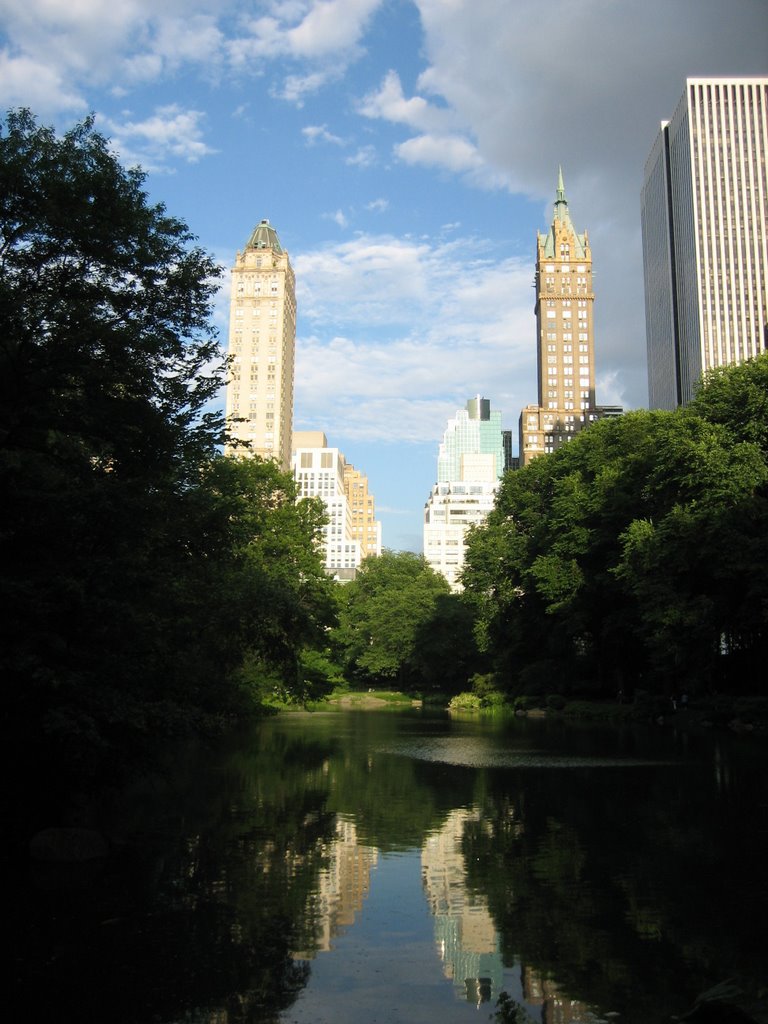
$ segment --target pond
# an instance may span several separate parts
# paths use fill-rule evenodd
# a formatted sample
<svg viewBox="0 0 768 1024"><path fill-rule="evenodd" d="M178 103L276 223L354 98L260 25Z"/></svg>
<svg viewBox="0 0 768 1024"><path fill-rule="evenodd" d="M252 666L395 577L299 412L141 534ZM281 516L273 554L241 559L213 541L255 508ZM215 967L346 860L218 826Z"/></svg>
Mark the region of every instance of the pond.
<svg viewBox="0 0 768 1024"><path fill-rule="evenodd" d="M14 894L21 912L13 965L24 1018L134 1024L331 1024L460 1024L468 1021L658 1024L690 1009L699 994L731 978L747 993L765 980L768 807L765 739L664 728L587 727L555 720L457 718L415 710L278 715L210 748L175 752L169 776L133 788L107 826L114 853L104 861L64 867L33 866Z"/></svg>

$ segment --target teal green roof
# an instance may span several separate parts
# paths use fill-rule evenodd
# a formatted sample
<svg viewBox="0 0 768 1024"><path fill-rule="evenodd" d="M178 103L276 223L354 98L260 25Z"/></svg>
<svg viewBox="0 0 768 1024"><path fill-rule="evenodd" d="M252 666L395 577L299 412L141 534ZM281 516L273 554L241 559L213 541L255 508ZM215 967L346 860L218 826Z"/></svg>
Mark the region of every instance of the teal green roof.
<svg viewBox="0 0 768 1024"><path fill-rule="evenodd" d="M559 222L568 228L573 236L575 251L571 254L571 258L585 258L588 243L586 232L580 235L576 232L571 220L566 197L563 179L562 168L559 168L558 181L554 206L554 218L552 226L547 234L539 234L539 242L543 245L545 258L554 258L556 254L555 249L555 235L554 230L555 222Z"/></svg>
<svg viewBox="0 0 768 1024"><path fill-rule="evenodd" d="M263 218L253 231L246 245L246 249L271 249L279 254L283 252L277 232L270 224L269 220Z"/></svg>

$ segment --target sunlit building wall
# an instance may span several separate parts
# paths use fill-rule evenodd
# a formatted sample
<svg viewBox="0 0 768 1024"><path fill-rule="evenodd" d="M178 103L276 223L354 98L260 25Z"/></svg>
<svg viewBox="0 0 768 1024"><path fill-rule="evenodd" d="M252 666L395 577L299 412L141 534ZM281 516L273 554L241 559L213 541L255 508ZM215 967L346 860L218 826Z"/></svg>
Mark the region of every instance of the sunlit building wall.
<svg viewBox="0 0 768 1024"><path fill-rule="evenodd" d="M766 290L768 277L768 190L766 164L768 149L768 78L690 78L671 121L663 121L645 166L641 202L650 408L672 409L690 401L703 374L713 368L740 363L759 354L768 347Z"/></svg>
<svg viewBox="0 0 768 1024"><path fill-rule="evenodd" d="M298 497L319 497L324 503L329 521L323 530L322 544L326 570L340 579L352 579L364 556L381 554L381 523L375 519L375 500L369 490L367 477L346 461L339 448L328 446L326 435L320 431L296 431L293 438L292 466L298 489Z"/></svg>
<svg viewBox="0 0 768 1024"><path fill-rule="evenodd" d="M476 396L449 421L438 453L437 480L425 505L423 534L424 556L430 566L445 577L455 592L461 590L460 575L464 567L467 534L471 526L482 524L493 507L496 492L505 468L505 453L500 411L492 411L489 400Z"/></svg>
<svg viewBox="0 0 768 1024"><path fill-rule="evenodd" d="M376 519L375 506L375 499L370 490L367 476L347 462L344 468L344 486L351 513L351 527L353 539L360 543L361 558L381 555L382 531L381 522Z"/></svg>
<svg viewBox="0 0 768 1024"><path fill-rule="evenodd" d="M237 253L232 279L228 352L231 359L226 391L226 417L231 440L227 448L228 454L253 455L276 459L283 469L289 470L291 463L296 318L295 279L288 255L282 248L277 233L267 220L262 220L253 231L243 251Z"/></svg>
<svg viewBox="0 0 768 1024"><path fill-rule="evenodd" d="M592 271L592 255L587 233L577 233L571 219L561 171L557 186L553 220L548 232L538 234L535 278L536 300L538 403L526 406L521 412L519 429L520 439L519 458L521 467L540 454L551 452L599 417L595 396L595 373Z"/></svg>

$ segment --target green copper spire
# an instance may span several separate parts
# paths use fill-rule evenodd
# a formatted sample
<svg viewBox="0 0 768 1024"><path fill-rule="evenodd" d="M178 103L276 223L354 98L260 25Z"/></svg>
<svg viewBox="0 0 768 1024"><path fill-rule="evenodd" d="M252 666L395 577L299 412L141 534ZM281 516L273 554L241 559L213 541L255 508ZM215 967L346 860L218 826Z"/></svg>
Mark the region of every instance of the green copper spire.
<svg viewBox="0 0 768 1024"><path fill-rule="evenodd" d="M548 233L538 235L540 245L543 247L543 256L548 259L554 259L556 251L555 224L557 223L571 234L573 241L571 256L579 259L584 258L588 244L586 232L582 234L578 234L572 224L565 192L562 167L559 166L554 212L553 223Z"/></svg>
<svg viewBox="0 0 768 1024"><path fill-rule="evenodd" d="M554 210L554 214L557 219L565 222L570 223L570 216L568 210L568 203L566 198L563 177L562 168L560 165L558 173L558 180Z"/></svg>

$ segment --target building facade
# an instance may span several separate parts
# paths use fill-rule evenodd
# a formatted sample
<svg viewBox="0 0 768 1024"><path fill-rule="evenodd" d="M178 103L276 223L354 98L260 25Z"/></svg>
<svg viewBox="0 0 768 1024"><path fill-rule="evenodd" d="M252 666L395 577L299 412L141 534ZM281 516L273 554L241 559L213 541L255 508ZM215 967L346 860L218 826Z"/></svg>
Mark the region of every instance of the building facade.
<svg viewBox="0 0 768 1024"><path fill-rule="evenodd" d="M351 529L353 538L359 542L361 558L381 555L382 532L381 523L375 517L375 500L369 489L368 477L350 464L345 462L344 471L344 487L351 515Z"/></svg>
<svg viewBox="0 0 768 1024"><path fill-rule="evenodd" d="M229 337L230 368L226 391L226 417L231 439L227 448L229 454L250 454L277 460L283 469L289 470L291 462L296 316L295 279L288 255L281 246L277 233L267 220L262 220L253 231L243 251L238 252L232 274Z"/></svg>
<svg viewBox="0 0 768 1024"><path fill-rule="evenodd" d="M743 362L765 350L768 344L766 290L768 275L768 195L766 163L768 148L768 78L689 78L683 95L671 120L663 122L645 166L641 203L650 408L673 409L690 401L702 376L712 368Z"/></svg>
<svg viewBox="0 0 768 1024"><path fill-rule="evenodd" d="M341 580L353 579L363 557L381 554L381 523L375 519L375 500L369 490L367 478L348 463L338 448L328 446L325 434L319 431L303 431L294 433L292 459L293 471L298 487L298 497L320 497L325 506L329 520L323 531L322 543L326 571Z"/></svg>
<svg viewBox="0 0 768 1024"><path fill-rule="evenodd" d="M481 524L493 507L496 492L505 468L505 453L500 411L491 411L489 400L476 396L449 421L438 453L437 480L425 505L423 535L424 556L430 566L445 577L455 592L461 590L460 575L464 566L467 533L471 526Z"/></svg>
<svg viewBox="0 0 768 1024"><path fill-rule="evenodd" d="M561 170L558 179L553 220L548 232L538 234L535 277L536 307L538 403L522 409L519 429L520 439L519 456L521 467L542 453L551 452L599 416L595 401L594 328L593 314L592 257L587 233L577 233L571 220Z"/></svg>

